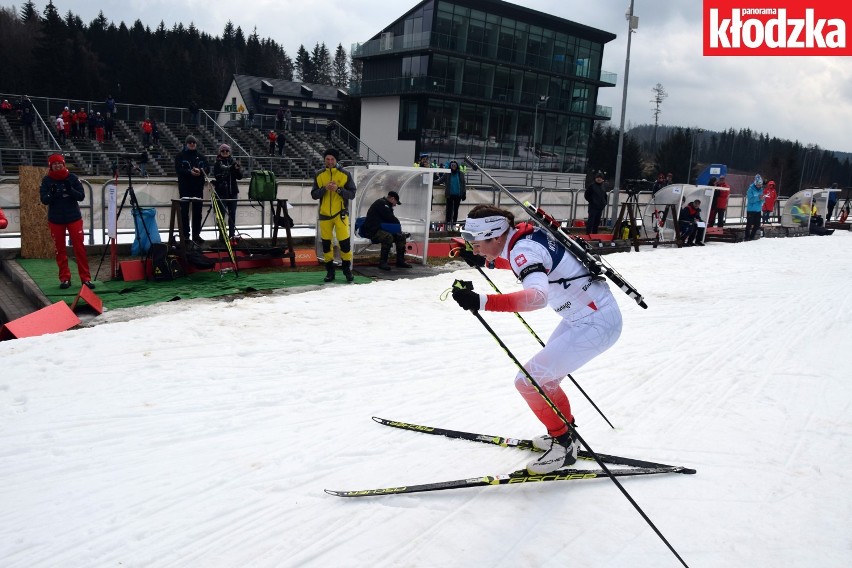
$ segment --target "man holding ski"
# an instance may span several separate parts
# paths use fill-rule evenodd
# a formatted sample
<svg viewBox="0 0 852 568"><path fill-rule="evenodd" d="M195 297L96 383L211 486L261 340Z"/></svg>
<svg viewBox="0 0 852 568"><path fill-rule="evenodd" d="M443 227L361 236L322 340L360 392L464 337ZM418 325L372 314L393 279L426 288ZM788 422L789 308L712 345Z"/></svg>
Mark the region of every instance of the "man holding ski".
<svg viewBox="0 0 852 568"><path fill-rule="evenodd" d="M461 235L473 248L460 254L470 266L510 268L521 281L523 289L513 293L484 295L467 288L454 287L452 296L462 309L476 311L525 312L549 306L563 318L542 350L526 363L515 378L515 387L547 430L547 435L534 438L534 445L546 452L528 463L527 470L534 474L548 473L575 463L579 445L568 426L573 420L569 400L560 385L563 378L605 351L617 341L622 329L622 317L617 303L603 277L595 275L545 229L524 223L515 225L514 215L506 210L482 204L470 211Z"/></svg>

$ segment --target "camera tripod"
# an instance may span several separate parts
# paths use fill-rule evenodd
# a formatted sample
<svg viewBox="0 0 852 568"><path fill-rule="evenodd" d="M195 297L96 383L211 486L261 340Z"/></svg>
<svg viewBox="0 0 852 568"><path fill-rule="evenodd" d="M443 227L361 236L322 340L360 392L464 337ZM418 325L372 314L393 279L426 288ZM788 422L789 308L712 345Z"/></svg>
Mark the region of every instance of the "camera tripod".
<svg viewBox="0 0 852 568"><path fill-rule="evenodd" d="M134 225L135 236L138 238L140 233L139 226L141 224L148 243L148 248L144 252L140 242L140 252L139 256L144 265L151 253L152 238L147 225L142 216L143 211L139 203L134 190L132 182L132 171L135 166L130 156L121 156L125 161L125 167L127 171L128 184L116 213L116 225L118 221L129 197L130 204ZM108 248L104 247L98 267L95 274L96 281L104 260ZM117 162L114 167L114 181L117 190L119 175L119 167ZM117 238L110 237L111 245L109 249L113 250L117 244ZM110 277L115 278L117 268L113 263ZM147 269L144 274L147 281Z"/></svg>
<svg viewBox="0 0 852 568"><path fill-rule="evenodd" d="M627 227L628 233L625 240L630 240L637 253L639 250L639 231L637 223L637 218L642 218L639 214L639 207L638 192L627 191L628 199L622 203L619 215L616 222L613 227L613 239L621 239L620 235L622 228Z"/></svg>

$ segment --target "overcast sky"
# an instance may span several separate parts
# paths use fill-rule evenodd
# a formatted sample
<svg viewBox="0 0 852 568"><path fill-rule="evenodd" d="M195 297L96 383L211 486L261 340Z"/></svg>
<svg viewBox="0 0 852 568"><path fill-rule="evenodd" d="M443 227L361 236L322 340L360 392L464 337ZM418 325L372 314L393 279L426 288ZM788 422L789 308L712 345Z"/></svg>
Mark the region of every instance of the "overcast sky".
<svg viewBox="0 0 852 568"><path fill-rule="evenodd" d="M744 128L832 150L852 152L852 57L703 57L702 52L702 1L636 0L634 11L641 23L632 41L626 115L627 127L653 122L652 87L660 82L669 95L662 105L661 124L696 127L715 130ZM244 2L197 0L54 0L61 14L71 10L88 23L102 10L107 19L130 24L137 19L154 29L162 20L169 29L175 22L190 23L212 35L220 35L228 19L249 35L255 27L261 37L269 37L281 44L292 58L301 44L309 50L319 41L333 49L340 42L348 52L353 43L366 41L417 2L402 0L350 0L341 3L298 0L251 0ZM612 124L620 123L626 52L626 11L630 0L527 0L513 3L617 34L618 38L605 46L603 68L618 75L617 87L603 89L597 103L613 108ZM3 6L20 6L22 2L0 0ZM43 10L47 0L36 0L37 9Z"/></svg>

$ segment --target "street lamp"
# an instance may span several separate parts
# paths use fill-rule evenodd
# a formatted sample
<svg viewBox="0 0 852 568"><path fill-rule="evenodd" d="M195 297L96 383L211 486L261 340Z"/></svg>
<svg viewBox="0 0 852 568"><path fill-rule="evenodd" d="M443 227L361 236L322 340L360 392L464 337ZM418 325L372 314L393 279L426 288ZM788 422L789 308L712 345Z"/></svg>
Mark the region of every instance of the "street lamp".
<svg viewBox="0 0 852 568"><path fill-rule="evenodd" d="M535 151L536 149L535 142L537 127L537 112L540 105L546 104L549 99L549 96L541 95L535 105L534 118L534 126L531 138L532 144L532 149L533 155L531 161L531 172L530 185L533 186L533 180L535 165Z"/></svg>
<svg viewBox="0 0 852 568"><path fill-rule="evenodd" d="M623 154L624 127L625 121L630 55L632 33L638 28L639 21L638 17L633 15L634 5L634 0L631 0L627 11L624 16L628 22L628 30L626 56L621 114L614 186L612 193L612 212L611 216L613 228L615 224L618 212L619 193Z"/></svg>
<svg viewBox="0 0 852 568"><path fill-rule="evenodd" d="M691 180L691 171L693 154L694 146L695 134L702 134L705 130L698 128L692 132L691 141L691 146L689 160L689 166L686 181L687 184L690 184Z"/></svg>

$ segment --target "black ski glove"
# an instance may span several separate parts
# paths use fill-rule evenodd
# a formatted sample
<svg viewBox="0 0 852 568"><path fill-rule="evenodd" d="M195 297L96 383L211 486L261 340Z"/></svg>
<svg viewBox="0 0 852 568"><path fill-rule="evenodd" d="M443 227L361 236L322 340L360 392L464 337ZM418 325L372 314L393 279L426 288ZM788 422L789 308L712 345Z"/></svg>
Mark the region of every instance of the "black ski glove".
<svg viewBox="0 0 852 568"><path fill-rule="evenodd" d="M452 290L452 296L459 306L468 311L478 311L480 308L480 295L473 291L473 283L469 281L456 280L453 285Z"/></svg>
<svg viewBox="0 0 852 568"><path fill-rule="evenodd" d="M476 255L472 250L467 249L463 249L459 252L458 256L463 260L471 267L475 268L480 267L484 267L486 263L486 259L480 255Z"/></svg>

